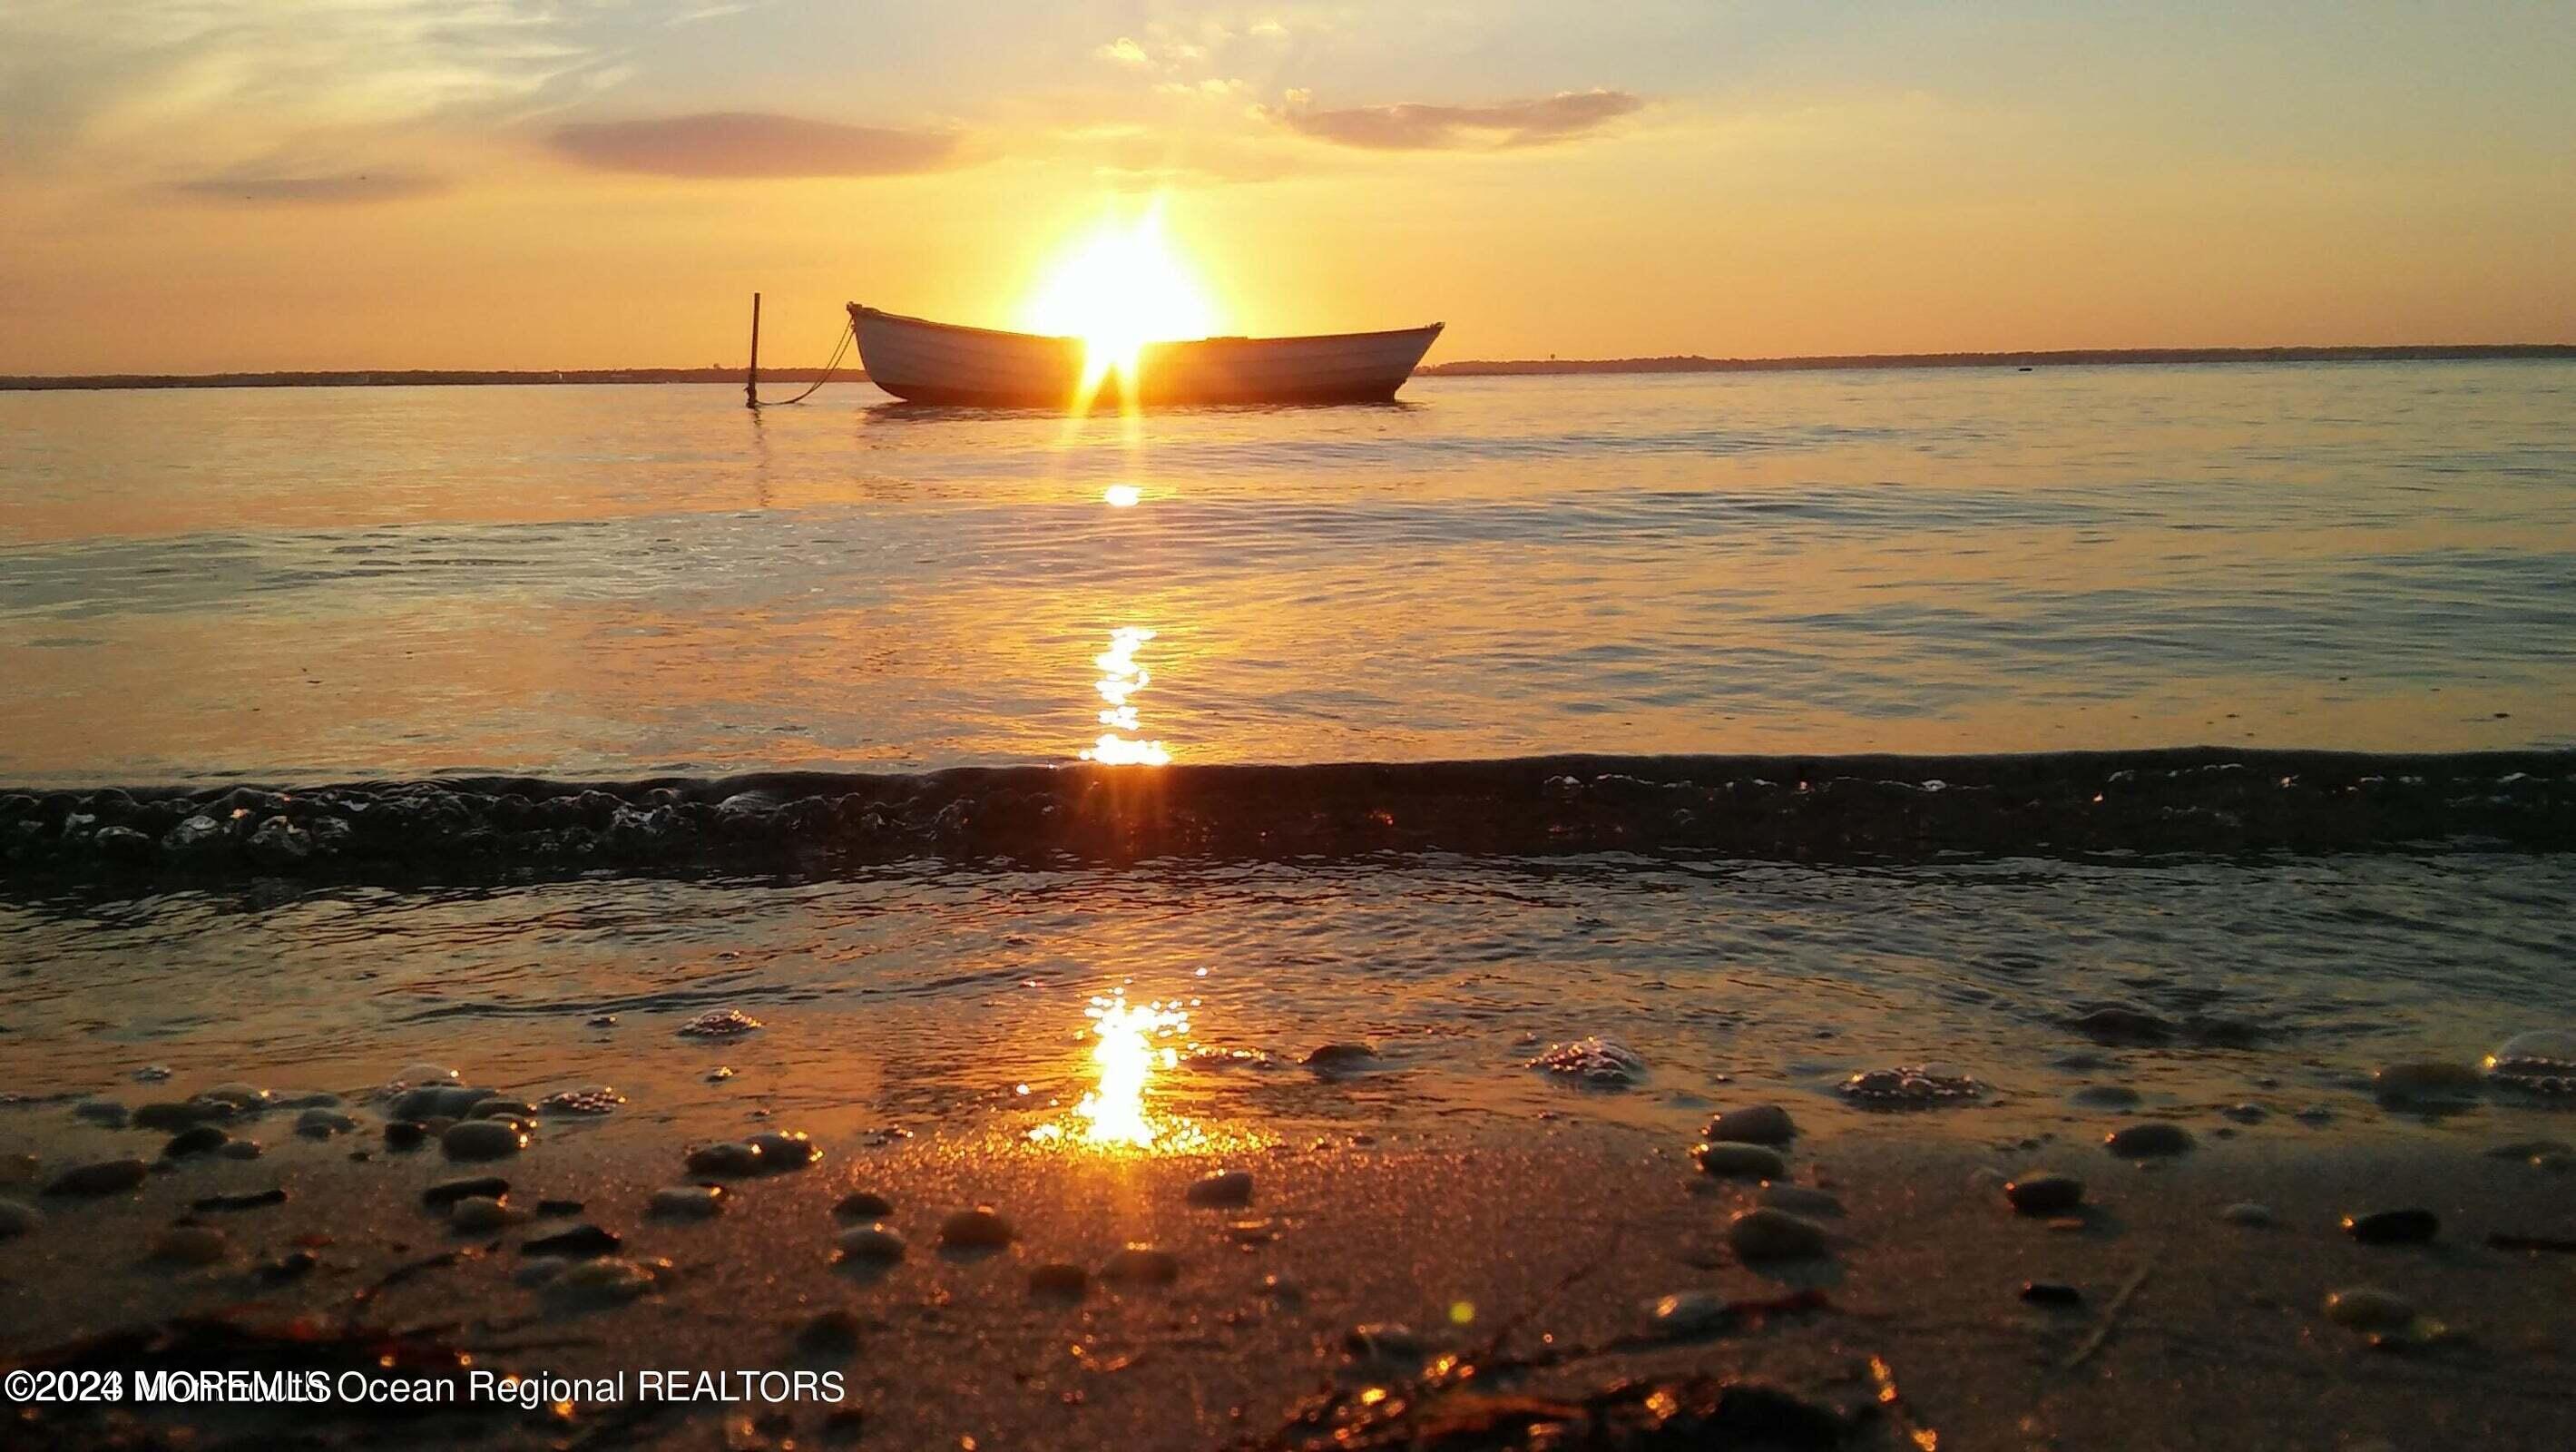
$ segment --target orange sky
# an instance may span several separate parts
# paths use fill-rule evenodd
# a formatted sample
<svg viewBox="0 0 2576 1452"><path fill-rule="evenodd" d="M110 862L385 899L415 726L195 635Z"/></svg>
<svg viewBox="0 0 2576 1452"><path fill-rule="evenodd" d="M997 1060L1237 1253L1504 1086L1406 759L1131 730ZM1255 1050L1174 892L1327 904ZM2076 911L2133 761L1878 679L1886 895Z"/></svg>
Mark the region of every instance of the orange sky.
<svg viewBox="0 0 2576 1452"><path fill-rule="evenodd" d="M2576 339L2576 6L2383 3L2078 7L2049 4L1182 5L1070 3L948 7L706 0L616 6L495 0L13 0L0 11L0 373L351 367L566 367L740 362L748 292L767 293L765 361L820 362L846 301L1011 327L1074 237L1155 197L1231 331L1272 332L1449 323L1437 358Z"/></svg>

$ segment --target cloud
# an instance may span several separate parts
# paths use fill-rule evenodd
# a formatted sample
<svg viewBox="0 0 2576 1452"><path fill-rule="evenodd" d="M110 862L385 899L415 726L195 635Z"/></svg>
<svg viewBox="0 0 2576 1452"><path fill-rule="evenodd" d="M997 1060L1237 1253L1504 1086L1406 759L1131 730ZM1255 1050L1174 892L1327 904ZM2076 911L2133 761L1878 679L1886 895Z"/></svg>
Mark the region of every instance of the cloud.
<svg viewBox="0 0 2576 1452"><path fill-rule="evenodd" d="M337 204L393 200L432 194L446 190L449 184L443 177L397 171L294 176L260 175L223 175L173 182L169 190L207 199L265 204Z"/></svg>
<svg viewBox="0 0 2576 1452"><path fill-rule="evenodd" d="M960 143L953 133L858 126L757 112L716 112L637 120L566 124L549 137L554 150L594 168L691 178L851 177L908 174L939 169L952 161Z"/></svg>
<svg viewBox="0 0 2576 1452"><path fill-rule="evenodd" d="M1113 42L1101 45L1094 53L1099 58L1121 64L1140 67L1148 64L1149 58L1144 48L1131 38L1122 36Z"/></svg>
<svg viewBox="0 0 2576 1452"><path fill-rule="evenodd" d="M1409 103L1327 110L1313 110L1304 92L1290 92L1287 105L1267 112L1275 121L1307 136L1344 146L1377 150L1500 149L1542 145L1582 137L1644 107L1643 99L1625 91L1596 89L1582 92L1564 92L1542 99L1513 100L1478 106Z"/></svg>

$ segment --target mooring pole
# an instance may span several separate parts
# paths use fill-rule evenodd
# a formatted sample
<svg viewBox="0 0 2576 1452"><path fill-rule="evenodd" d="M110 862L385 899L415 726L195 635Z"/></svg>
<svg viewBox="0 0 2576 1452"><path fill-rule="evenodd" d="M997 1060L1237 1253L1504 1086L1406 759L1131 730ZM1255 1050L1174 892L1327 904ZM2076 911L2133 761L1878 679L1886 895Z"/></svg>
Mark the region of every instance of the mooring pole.
<svg viewBox="0 0 2576 1452"><path fill-rule="evenodd" d="M757 390L757 371L761 294L755 290L753 298L750 357L746 380L746 408L758 409Z"/></svg>

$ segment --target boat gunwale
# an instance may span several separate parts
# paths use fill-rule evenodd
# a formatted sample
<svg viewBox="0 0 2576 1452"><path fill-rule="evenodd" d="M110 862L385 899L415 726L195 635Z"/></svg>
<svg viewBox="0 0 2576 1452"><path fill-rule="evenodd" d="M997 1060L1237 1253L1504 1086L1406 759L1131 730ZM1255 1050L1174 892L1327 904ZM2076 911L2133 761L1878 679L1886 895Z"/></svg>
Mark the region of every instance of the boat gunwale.
<svg viewBox="0 0 2576 1452"><path fill-rule="evenodd" d="M1241 335L1216 335L1190 339L1152 340L1140 345L1147 348L1212 344L1244 345L1375 340L1444 331L1444 321L1402 328L1338 333L1253 337ZM1029 342L1086 347L1085 340L1077 335L1047 335L950 323L887 311L852 301L845 305L854 320L865 315L937 330Z"/></svg>

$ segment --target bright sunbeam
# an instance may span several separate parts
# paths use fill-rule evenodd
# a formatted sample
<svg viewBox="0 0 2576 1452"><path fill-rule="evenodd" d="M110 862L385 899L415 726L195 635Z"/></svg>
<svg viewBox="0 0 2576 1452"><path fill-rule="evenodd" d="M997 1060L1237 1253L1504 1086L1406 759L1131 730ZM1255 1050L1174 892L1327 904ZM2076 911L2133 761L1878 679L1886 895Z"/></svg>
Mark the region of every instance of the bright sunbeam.
<svg viewBox="0 0 2576 1452"><path fill-rule="evenodd" d="M1106 374L1115 369L1132 386L1139 351L1148 342L1204 337L1214 330L1214 312L1190 267L1169 247L1162 228L1162 205L1159 200L1131 224L1102 223L1050 271L1046 282L1025 310L1027 327L1046 335L1079 337L1087 344L1083 398L1094 395Z"/></svg>
<svg viewBox="0 0 2576 1452"><path fill-rule="evenodd" d="M1139 649L1157 636L1151 628L1130 626L1114 629L1108 649L1094 656L1093 663L1101 673L1093 687L1104 704L1096 719L1106 729L1096 740L1093 747L1080 752L1081 759L1111 765L1165 765L1171 757L1161 741L1138 738L1141 722L1132 698L1151 683L1151 676L1135 658Z"/></svg>

